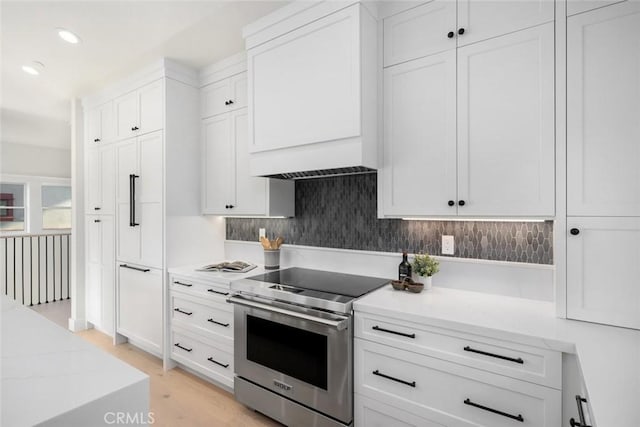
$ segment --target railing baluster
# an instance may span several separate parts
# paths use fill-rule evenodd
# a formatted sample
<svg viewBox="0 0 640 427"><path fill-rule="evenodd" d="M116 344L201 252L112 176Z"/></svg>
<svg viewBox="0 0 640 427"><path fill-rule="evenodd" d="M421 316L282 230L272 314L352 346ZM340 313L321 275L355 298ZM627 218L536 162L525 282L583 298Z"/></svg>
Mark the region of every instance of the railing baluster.
<svg viewBox="0 0 640 427"><path fill-rule="evenodd" d="M4 265L5 269L5 295L8 295L8 238L5 238L5 261Z"/></svg>
<svg viewBox="0 0 640 427"><path fill-rule="evenodd" d="M53 298L53 302L56 302L55 285L56 272L55 265L56 260L55 251L55 235L52 236L52 284Z"/></svg>
<svg viewBox="0 0 640 427"><path fill-rule="evenodd" d="M16 261L15 257L16 249L16 239L14 236L13 241L13 297L15 301L16 299Z"/></svg>
<svg viewBox="0 0 640 427"><path fill-rule="evenodd" d="M29 269L30 275L29 273L30 281L30 306L33 306L33 236L29 236Z"/></svg>
<svg viewBox="0 0 640 427"><path fill-rule="evenodd" d="M38 246L38 305L42 304L41 303L41 250L40 237L42 236L37 236Z"/></svg>
<svg viewBox="0 0 640 427"><path fill-rule="evenodd" d="M71 273L70 272L70 236L69 233L66 237L67 243L67 299L70 299L70 277Z"/></svg>
<svg viewBox="0 0 640 427"><path fill-rule="evenodd" d="M44 236L45 238L45 303L48 303L48 251L48 236Z"/></svg>
<svg viewBox="0 0 640 427"><path fill-rule="evenodd" d="M23 306L24 304L24 237L21 237L21 285L22 301Z"/></svg>
<svg viewBox="0 0 640 427"><path fill-rule="evenodd" d="M60 300L64 299L63 298L63 265L62 244L62 235L59 235L59 239L60 255L59 260L60 258Z"/></svg>

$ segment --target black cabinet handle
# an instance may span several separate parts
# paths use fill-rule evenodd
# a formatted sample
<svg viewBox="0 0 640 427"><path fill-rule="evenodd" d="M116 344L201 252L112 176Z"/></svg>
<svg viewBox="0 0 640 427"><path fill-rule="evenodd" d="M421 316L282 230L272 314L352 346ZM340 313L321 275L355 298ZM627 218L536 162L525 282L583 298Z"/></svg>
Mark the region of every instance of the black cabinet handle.
<svg viewBox="0 0 640 427"><path fill-rule="evenodd" d="M373 374L387 379L407 385L411 387L416 387L416 382L414 381L410 382L380 373L378 370L376 370L372 372Z"/></svg>
<svg viewBox="0 0 640 427"><path fill-rule="evenodd" d="M216 321L211 318L210 318L206 321L225 327L229 327L230 324L228 323L223 323Z"/></svg>
<svg viewBox="0 0 640 427"><path fill-rule="evenodd" d="M101 208L99 207L94 207L95 212L96 211L101 210Z"/></svg>
<svg viewBox="0 0 640 427"><path fill-rule="evenodd" d="M194 313L192 312L187 312L182 310L178 308L175 308L174 311L190 316Z"/></svg>
<svg viewBox="0 0 640 427"><path fill-rule="evenodd" d="M524 364L524 360L521 358L514 358L506 356L496 354L474 349L468 346L466 346L462 349L465 351L471 352L483 355L501 359L509 361L520 364Z"/></svg>
<svg viewBox="0 0 640 427"><path fill-rule="evenodd" d="M448 32L447 36L448 38L452 38L454 37L454 33L455 32L452 31Z"/></svg>
<svg viewBox="0 0 640 427"><path fill-rule="evenodd" d="M225 209L229 209L229 205L225 205Z"/></svg>
<svg viewBox="0 0 640 427"><path fill-rule="evenodd" d="M99 219L94 219L94 223L99 223L102 221Z"/></svg>
<svg viewBox="0 0 640 427"><path fill-rule="evenodd" d="M131 128L132 131L136 131L139 130L139 127L135 126Z"/></svg>
<svg viewBox="0 0 640 427"><path fill-rule="evenodd" d="M480 409L500 415L522 422L524 422L524 419L521 414L515 415L514 415L501 411L488 407L473 402L468 398L466 399L465 399L463 403Z"/></svg>
<svg viewBox="0 0 640 427"><path fill-rule="evenodd" d="M126 265L128 264L121 264L120 267L134 270L142 272L148 272L151 270L149 269L142 268Z"/></svg>
<svg viewBox="0 0 640 427"><path fill-rule="evenodd" d="M224 296L228 296L229 294L229 292L225 292L217 291L213 289L209 288L207 291L212 293L219 294Z"/></svg>
<svg viewBox="0 0 640 427"><path fill-rule="evenodd" d="M389 333L398 335L410 338L415 339L415 333L409 334L386 329L378 327L377 325L372 327L373 330Z"/></svg>
<svg viewBox="0 0 640 427"><path fill-rule="evenodd" d="M174 345L174 346L179 348L188 352L190 352L194 349L190 348L187 348L182 346L178 343L177 343L175 344Z"/></svg>
<svg viewBox="0 0 640 427"><path fill-rule="evenodd" d="M575 398L577 406L579 419L579 422L576 422L574 418L571 418L569 422L570 422L571 427L592 427L588 425L587 425L585 420L583 408L583 402L587 403L587 400L579 395L576 395Z"/></svg>
<svg viewBox="0 0 640 427"><path fill-rule="evenodd" d="M186 283L184 283L179 281L175 281L172 283L187 287L191 287L194 285Z"/></svg>
<svg viewBox="0 0 640 427"><path fill-rule="evenodd" d="M448 206L453 206L455 205L455 201L453 200L449 200L448 202Z"/></svg>
<svg viewBox="0 0 640 427"><path fill-rule="evenodd" d="M581 231L577 228L571 228L570 230L570 234L574 236L578 235L580 232Z"/></svg>
<svg viewBox="0 0 640 427"><path fill-rule="evenodd" d="M233 209L234 207L234 205L228 205L227 208L229 209Z"/></svg>
<svg viewBox="0 0 640 427"><path fill-rule="evenodd" d="M229 100L225 101L225 105L229 105L229 101L227 101Z"/></svg>
<svg viewBox="0 0 640 427"><path fill-rule="evenodd" d="M100 140L101 139L98 138L94 139L94 142L100 142Z"/></svg>
<svg viewBox="0 0 640 427"><path fill-rule="evenodd" d="M130 207L130 225L132 228L141 224L135 222L135 179L140 177L134 174L129 174L130 192L130 201L129 199Z"/></svg>
<svg viewBox="0 0 640 427"><path fill-rule="evenodd" d="M459 36L460 35L463 35L465 33L465 29L464 28L460 28L458 31Z"/></svg>
<svg viewBox="0 0 640 427"><path fill-rule="evenodd" d="M207 360L213 363L223 367L224 368L228 368L229 366L229 364L224 364L215 360L211 357L210 356Z"/></svg>
<svg viewBox="0 0 640 427"><path fill-rule="evenodd" d="M232 100L227 101L229 102L229 105L234 104L234 101Z"/></svg>
<svg viewBox="0 0 640 427"><path fill-rule="evenodd" d="M458 203L459 206L463 206L467 203L463 200L459 200Z"/></svg>

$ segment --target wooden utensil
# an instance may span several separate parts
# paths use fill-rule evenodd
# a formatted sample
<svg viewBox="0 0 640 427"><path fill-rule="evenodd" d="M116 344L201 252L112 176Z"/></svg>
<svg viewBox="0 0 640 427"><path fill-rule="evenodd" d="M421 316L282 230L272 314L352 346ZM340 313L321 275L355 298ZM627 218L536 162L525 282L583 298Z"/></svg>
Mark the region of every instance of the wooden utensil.
<svg viewBox="0 0 640 427"><path fill-rule="evenodd" d="M260 237L260 241L263 248L263 249L267 249L267 250L271 248L271 246L269 240L265 237Z"/></svg>
<svg viewBox="0 0 640 427"><path fill-rule="evenodd" d="M279 249L283 243L284 241L284 239L280 236L276 239L275 243L276 245L276 249Z"/></svg>

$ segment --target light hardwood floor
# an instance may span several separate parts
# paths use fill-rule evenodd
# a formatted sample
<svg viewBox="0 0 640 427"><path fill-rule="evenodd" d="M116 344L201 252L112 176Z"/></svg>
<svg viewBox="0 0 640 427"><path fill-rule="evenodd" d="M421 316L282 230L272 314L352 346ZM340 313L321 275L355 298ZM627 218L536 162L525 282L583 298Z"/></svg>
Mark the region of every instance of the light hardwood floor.
<svg viewBox="0 0 640 427"><path fill-rule="evenodd" d="M251 410L235 401L233 395L179 368L164 373L161 360L128 344L113 346L111 337L92 329L76 333L81 337L149 375L150 379L150 411L153 412L155 421L154 426L167 427L243 427L282 426L262 415Z"/></svg>

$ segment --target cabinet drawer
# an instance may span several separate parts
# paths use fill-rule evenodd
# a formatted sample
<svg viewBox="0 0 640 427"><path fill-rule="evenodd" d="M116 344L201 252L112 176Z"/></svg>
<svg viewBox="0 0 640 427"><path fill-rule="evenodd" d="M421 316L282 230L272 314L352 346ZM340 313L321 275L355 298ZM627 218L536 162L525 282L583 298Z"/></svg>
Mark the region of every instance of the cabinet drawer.
<svg viewBox="0 0 640 427"><path fill-rule="evenodd" d="M176 291L200 297L204 297L208 300L226 304L226 300L230 295L229 285L224 283L210 282L195 280L181 276L171 275L170 278L170 291Z"/></svg>
<svg viewBox="0 0 640 427"><path fill-rule="evenodd" d="M209 301L203 302L201 297L195 297L177 292L172 292L170 299L170 312L172 325L180 325L193 331L207 335L211 339L218 340L222 343L233 346L233 309L229 303Z"/></svg>
<svg viewBox="0 0 640 427"><path fill-rule="evenodd" d="M362 340L355 339L355 392L445 425L465 426L510 427L517 425L532 427L558 427L561 421L561 391L466 367L429 357Z"/></svg>
<svg viewBox="0 0 640 427"><path fill-rule="evenodd" d="M446 427L442 424L438 423L422 418L403 410L388 405L355 393L355 398L354 421L355 427Z"/></svg>
<svg viewBox="0 0 640 427"><path fill-rule="evenodd" d="M233 375L234 371L233 362L233 351L229 348L220 348L223 346L217 346L205 339L178 327L172 327L171 334L171 358L177 362L182 363L188 367L197 371L208 377L217 381L228 387L233 388Z"/></svg>
<svg viewBox="0 0 640 427"><path fill-rule="evenodd" d="M562 363L561 353L553 351L461 332L418 324L369 314L355 313L355 336L361 338L467 366L559 389L562 381L561 375Z"/></svg>

